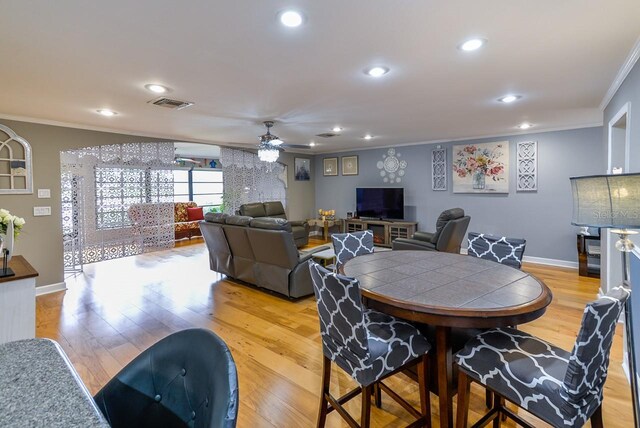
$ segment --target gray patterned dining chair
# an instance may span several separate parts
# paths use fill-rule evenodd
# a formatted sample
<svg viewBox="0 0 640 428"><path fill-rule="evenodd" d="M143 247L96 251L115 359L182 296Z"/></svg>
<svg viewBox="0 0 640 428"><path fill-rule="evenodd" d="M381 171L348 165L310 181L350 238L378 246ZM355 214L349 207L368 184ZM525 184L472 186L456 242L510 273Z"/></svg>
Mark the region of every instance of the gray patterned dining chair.
<svg viewBox="0 0 640 428"><path fill-rule="evenodd" d="M309 266L317 304L323 348L323 368L321 398L317 427L324 427L327 414L335 409L351 427L358 427L357 422L341 405L360 394L362 399L361 418L360 427L369 427L371 399L375 383L415 417L417 421L410 426L431 426L431 418L428 385L427 354L431 347L427 340L413 325L386 314L363 307L360 288L358 280L334 273L310 260ZM382 381L404 369L417 364L421 407L420 412L388 388ZM329 389L332 361L351 376L360 386L337 399L332 396Z"/></svg>
<svg viewBox="0 0 640 428"><path fill-rule="evenodd" d="M346 262L360 255L369 254L374 252L374 247L373 232L370 230L350 233L336 234L331 235L335 254L336 254L336 272L341 272Z"/></svg>
<svg viewBox="0 0 640 428"><path fill-rule="evenodd" d="M522 264L526 243L526 239L494 236L486 234L474 232L468 233L468 255L497 262L503 264L520 269Z"/></svg>
<svg viewBox="0 0 640 428"><path fill-rule="evenodd" d="M581 327L571 353L529 334L510 328L490 330L479 335L468 343L456 356L459 372L457 428L466 428L471 382L477 382L494 393L494 403L491 409L476 425L494 420L498 427L503 414L525 427L534 427L504 406L505 399L515 404L555 427L581 427L590 419L593 427L602 427L602 415L601 408L604 384L607 376L610 351L617 323L625 303L630 294L626 287L617 287L601 298L587 304L583 315Z"/></svg>

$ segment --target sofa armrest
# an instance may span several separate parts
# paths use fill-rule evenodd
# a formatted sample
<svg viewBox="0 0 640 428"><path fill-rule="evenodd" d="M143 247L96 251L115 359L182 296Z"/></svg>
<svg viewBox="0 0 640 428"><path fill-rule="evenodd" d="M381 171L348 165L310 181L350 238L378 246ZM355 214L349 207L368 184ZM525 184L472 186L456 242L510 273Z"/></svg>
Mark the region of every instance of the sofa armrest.
<svg viewBox="0 0 640 428"><path fill-rule="evenodd" d="M435 245L430 242L415 239L403 238L396 238L392 243L392 250L414 250L433 251L437 251Z"/></svg>
<svg viewBox="0 0 640 428"><path fill-rule="evenodd" d="M434 233L424 232L416 231L418 232L415 232L412 238L413 239L414 239L431 243L434 235Z"/></svg>
<svg viewBox="0 0 640 428"><path fill-rule="evenodd" d="M315 253L326 250L331 248L330 244L329 245L321 246L313 249L313 251L307 252L299 252L299 263L305 262L311 259Z"/></svg>
<svg viewBox="0 0 640 428"><path fill-rule="evenodd" d="M289 221L290 225L293 226L300 226L307 227L309 226L307 221L305 220L299 220L297 221Z"/></svg>

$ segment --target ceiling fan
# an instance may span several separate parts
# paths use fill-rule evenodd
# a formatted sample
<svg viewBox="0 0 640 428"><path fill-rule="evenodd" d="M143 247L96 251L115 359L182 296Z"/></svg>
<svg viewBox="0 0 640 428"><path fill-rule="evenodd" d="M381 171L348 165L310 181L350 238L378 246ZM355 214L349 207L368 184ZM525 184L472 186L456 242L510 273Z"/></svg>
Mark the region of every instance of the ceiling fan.
<svg viewBox="0 0 640 428"><path fill-rule="evenodd" d="M305 145L286 144L278 137L270 132L270 130L274 125L274 121L264 121L263 124L267 128L267 132L259 137L260 144L258 146L258 155L261 161L274 162L279 158L279 152L285 148L302 149L309 149L309 146Z"/></svg>

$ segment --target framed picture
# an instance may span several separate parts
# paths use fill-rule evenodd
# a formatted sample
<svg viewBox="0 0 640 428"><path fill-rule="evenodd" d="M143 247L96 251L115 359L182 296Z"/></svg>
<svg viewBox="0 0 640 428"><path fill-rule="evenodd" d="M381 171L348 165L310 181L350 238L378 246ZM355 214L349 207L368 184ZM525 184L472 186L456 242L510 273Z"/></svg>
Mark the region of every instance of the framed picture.
<svg viewBox="0 0 640 428"><path fill-rule="evenodd" d="M334 157L332 158L324 158L323 161L323 175L326 176L337 176L338 174L338 158Z"/></svg>
<svg viewBox="0 0 640 428"><path fill-rule="evenodd" d="M354 175L358 175L358 155L352 156L345 156L341 158L342 162L342 176Z"/></svg>
<svg viewBox="0 0 640 428"><path fill-rule="evenodd" d="M509 193L509 141L463 145L453 145L453 193Z"/></svg>
<svg viewBox="0 0 640 428"><path fill-rule="evenodd" d="M310 158L294 158L295 174L295 181L311 181Z"/></svg>

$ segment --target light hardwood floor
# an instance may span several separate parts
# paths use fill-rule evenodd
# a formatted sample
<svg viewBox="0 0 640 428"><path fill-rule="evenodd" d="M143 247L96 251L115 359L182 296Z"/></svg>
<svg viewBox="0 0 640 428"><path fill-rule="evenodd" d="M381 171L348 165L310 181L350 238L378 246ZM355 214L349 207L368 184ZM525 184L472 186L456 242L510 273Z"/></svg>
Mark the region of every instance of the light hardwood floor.
<svg viewBox="0 0 640 428"><path fill-rule="evenodd" d="M321 365L321 342L314 300L310 297L293 302L229 280L209 270L207 250L201 240L174 249L85 266L85 273L67 279L68 291L37 297L37 336L51 338L60 343L91 392L95 392L140 352L170 333L189 327L201 327L211 329L223 338L231 349L238 368L240 394L239 427L314 427L319 400ZM553 301L544 317L520 328L570 350L575 339L585 303L596 296L599 281L578 276L576 271L528 264L523 268L544 280L554 293ZM605 389L604 422L606 427L631 427L632 421L629 387L622 370L622 328L620 324L613 347L609 374ZM381 409L372 409L372 427L402 427L413 420L387 396ZM414 405L419 406L416 384L400 375L390 383L399 392L409 396ZM355 384L334 365L332 384L335 393L345 392ZM484 410L484 394L474 385L470 421L478 420ZM345 426L334 411L328 418L327 427ZM433 424L438 427L437 397L432 395ZM358 419L359 399L346 406ZM537 427L546 425L525 414Z"/></svg>

